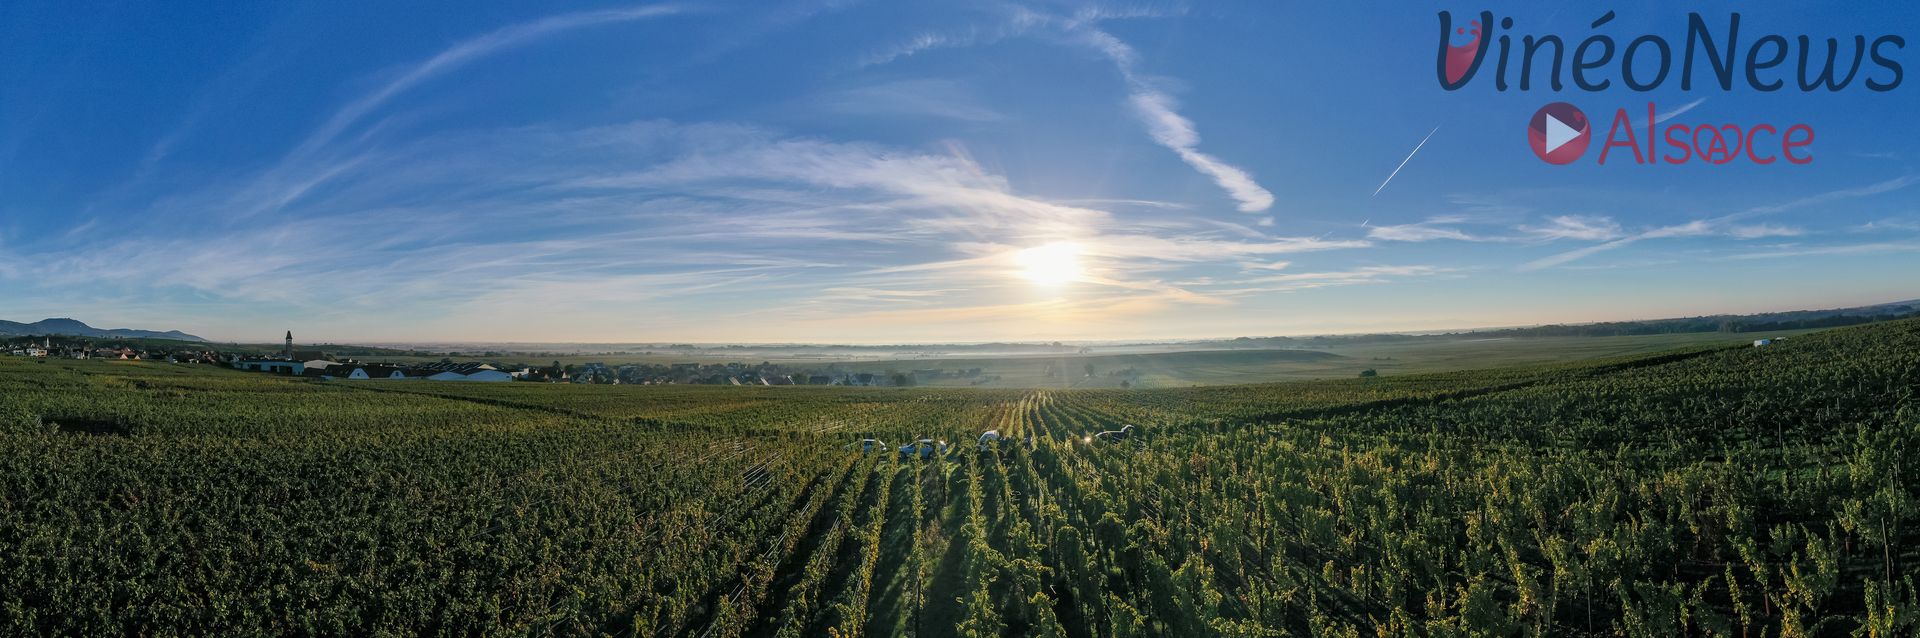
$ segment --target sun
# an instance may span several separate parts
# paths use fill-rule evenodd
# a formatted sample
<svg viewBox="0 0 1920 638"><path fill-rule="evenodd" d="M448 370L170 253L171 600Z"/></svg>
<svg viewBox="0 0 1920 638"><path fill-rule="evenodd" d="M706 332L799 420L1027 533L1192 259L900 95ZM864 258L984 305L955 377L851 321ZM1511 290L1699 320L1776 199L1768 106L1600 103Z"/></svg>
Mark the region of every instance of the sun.
<svg viewBox="0 0 1920 638"><path fill-rule="evenodd" d="M1047 286L1056 286L1077 281L1083 276L1080 261L1081 251L1078 245L1069 242L1056 242L1020 250L1015 256L1015 263L1021 268L1020 275L1037 284Z"/></svg>

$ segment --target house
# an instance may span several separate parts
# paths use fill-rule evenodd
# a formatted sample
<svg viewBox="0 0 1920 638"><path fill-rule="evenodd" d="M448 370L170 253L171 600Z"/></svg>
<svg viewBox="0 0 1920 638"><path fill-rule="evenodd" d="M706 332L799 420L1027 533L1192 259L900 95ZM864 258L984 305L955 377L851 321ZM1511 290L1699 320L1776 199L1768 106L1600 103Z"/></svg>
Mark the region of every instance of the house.
<svg viewBox="0 0 1920 638"><path fill-rule="evenodd" d="M481 370L495 370L496 368L488 364L475 362L457 363L446 359L440 362L413 366L417 370L440 372L450 371L464 375Z"/></svg>
<svg viewBox="0 0 1920 638"><path fill-rule="evenodd" d="M332 379L361 380L409 379L414 378L404 369L392 366L384 366L345 364L336 363L322 368L307 368L302 375L309 378Z"/></svg>
<svg viewBox="0 0 1920 638"><path fill-rule="evenodd" d="M243 358L236 361L232 364L236 369L296 376L302 376L304 372L304 366L301 362L276 359Z"/></svg>
<svg viewBox="0 0 1920 638"><path fill-rule="evenodd" d="M407 379L412 378L405 369L391 366L364 366L354 371L370 379Z"/></svg>
<svg viewBox="0 0 1920 638"><path fill-rule="evenodd" d="M440 371L424 378L431 381L462 381L467 380L467 376L458 372L450 371Z"/></svg>

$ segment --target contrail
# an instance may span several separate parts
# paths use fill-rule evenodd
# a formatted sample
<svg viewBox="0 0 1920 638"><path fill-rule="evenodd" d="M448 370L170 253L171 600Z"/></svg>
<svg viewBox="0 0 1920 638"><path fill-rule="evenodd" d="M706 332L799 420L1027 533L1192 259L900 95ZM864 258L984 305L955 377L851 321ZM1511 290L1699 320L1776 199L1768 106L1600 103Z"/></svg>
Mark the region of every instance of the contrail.
<svg viewBox="0 0 1920 638"><path fill-rule="evenodd" d="M1658 114L1653 119L1653 123L1656 125L1686 112L1698 106L1704 102L1707 98L1702 97L1667 112Z"/></svg>
<svg viewBox="0 0 1920 638"><path fill-rule="evenodd" d="M1439 126L1436 126L1409 154L1382 183L1374 192L1372 196L1377 196L1397 174L1412 158L1431 137L1438 130Z"/></svg>

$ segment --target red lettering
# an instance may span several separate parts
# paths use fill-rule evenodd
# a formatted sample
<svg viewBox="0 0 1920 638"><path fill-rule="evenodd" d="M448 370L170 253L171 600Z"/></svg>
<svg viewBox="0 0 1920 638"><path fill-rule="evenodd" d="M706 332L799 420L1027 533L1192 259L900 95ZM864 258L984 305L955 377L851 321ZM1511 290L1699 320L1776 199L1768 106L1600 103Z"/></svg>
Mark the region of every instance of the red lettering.
<svg viewBox="0 0 1920 638"><path fill-rule="evenodd" d="M1607 156L1610 149L1616 146L1625 146L1631 149L1637 163L1642 163L1635 134L1626 110L1622 107L1617 112L1610 129L1607 141L1599 157L1599 164L1605 165ZM1626 141L1616 141L1615 134L1623 130L1626 134Z"/></svg>
<svg viewBox="0 0 1920 638"><path fill-rule="evenodd" d="M1667 128L1665 137L1670 146L1682 151L1677 160L1670 152L1665 158L1669 164L1683 164L1691 158L1692 152L1692 147L1689 140L1685 137L1691 130L1685 125L1672 125Z"/></svg>
<svg viewBox="0 0 1920 638"><path fill-rule="evenodd" d="M1782 131L1774 125L1762 123L1744 127L1737 124L1661 124L1655 103L1649 102L1646 128L1646 145L1643 153L1635 124L1626 108L1617 109L1598 160L1604 166L1612 150L1619 146L1629 150L1638 164L1661 164L1678 165L1696 161L1719 165L1735 163L1743 159L1757 165L1775 164L1783 156L1789 163L1802 165L1811 163L1814 158L1810 148L1815 140L1815 132L1810 124L1795 124ZM1779 136L1780 153L1762 152L1763 145L1770 152L1775 134ZM1660 150L1662 140L1668 149Z"/></svg>
<svg viewBox="0 0 1920 638"><path fill-rule="evenodd" d="M1646 156L1644 163L1657 163L1656 156L1657 139L1655 129L1658 123L1656 116L1655 103L1649 102L1648 106L1647 135L1648 144Z"/></svg>
<svg viewBox="0 0 1920 638"><path fill-rule="evenodd" d="M1789 162L1802 165L1810 163L1814 159L1810 153L1803 158L1795 155L1793 151L1797 148L1811 145L1814 139L1813 128L1805 124L1797 124L1788 128L1783 136L1783 153ZM1795 131L1805 131L1805 140L1797 141L1793 140Z"/></svg>
<svg viewBox="0 0 1920 638"><path fill-rule="evenodd" d="M1754 127L1747 132L1746 137L1743 144L1746 148L1746 152L1749 159L1755 163L1763 165L1770 164L1776 161L1775 156L1768 156L1763 159L1755 154L1756 145L1754 142L1754 136L1763 130L1769 133L1775 132L1775 128L1767 124L1761 124Z"/></svg>
<svg viewBox="0 0 1920 638"><path fill-rule="evenodd" d="M1728 163L1737 157L1738 149L1730 148L1722 127L1717 128L1710 125L1703 124L1693 129L1691 137L1695 153L1703 161L1717 165ZM1703 135L1706 146L1702 147ZM1734 136L1738 136L1737 128Z"/></svg>

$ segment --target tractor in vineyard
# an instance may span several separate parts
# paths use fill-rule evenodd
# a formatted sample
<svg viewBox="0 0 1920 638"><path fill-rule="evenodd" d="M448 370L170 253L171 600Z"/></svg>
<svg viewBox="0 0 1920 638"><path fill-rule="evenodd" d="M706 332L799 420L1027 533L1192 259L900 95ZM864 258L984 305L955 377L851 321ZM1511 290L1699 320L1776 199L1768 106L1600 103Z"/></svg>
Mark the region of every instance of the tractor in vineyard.
<svg viewBox="0 0 1920 638"><path fill-rule="evenodd" d="M855 445L859 445L863 454L871 454L876 447L882 447L886 445L883 441L872 438L864 438L857 442L848 444L844 447L852 447Z"/></svg>
<svg viewBox="0 0 1920 638"><path fill-rule="evenodd" d="M1125 440L1130 438L1134 425L1128 424L1118 430L1104 431L1098 433L1089 438L1089 441L1100 440Z"/></svg>
<svg viewBox="0 0 1920 638"><path fill-rule="evenodd" d="M989 430L985 432L979 437L978 442L979 450L983 452L987 451L990 445L999 442L1002 438L998 430Z"/></svg>
<svg viewBox="0 0 1920 638"><path fill-rule="evenodd" d="M931 459L937 454L944 456L947 452L947 442L927 438L923 438L899 447L899 451L902 458L909 458L916 455L923 460Z"/></svg>

